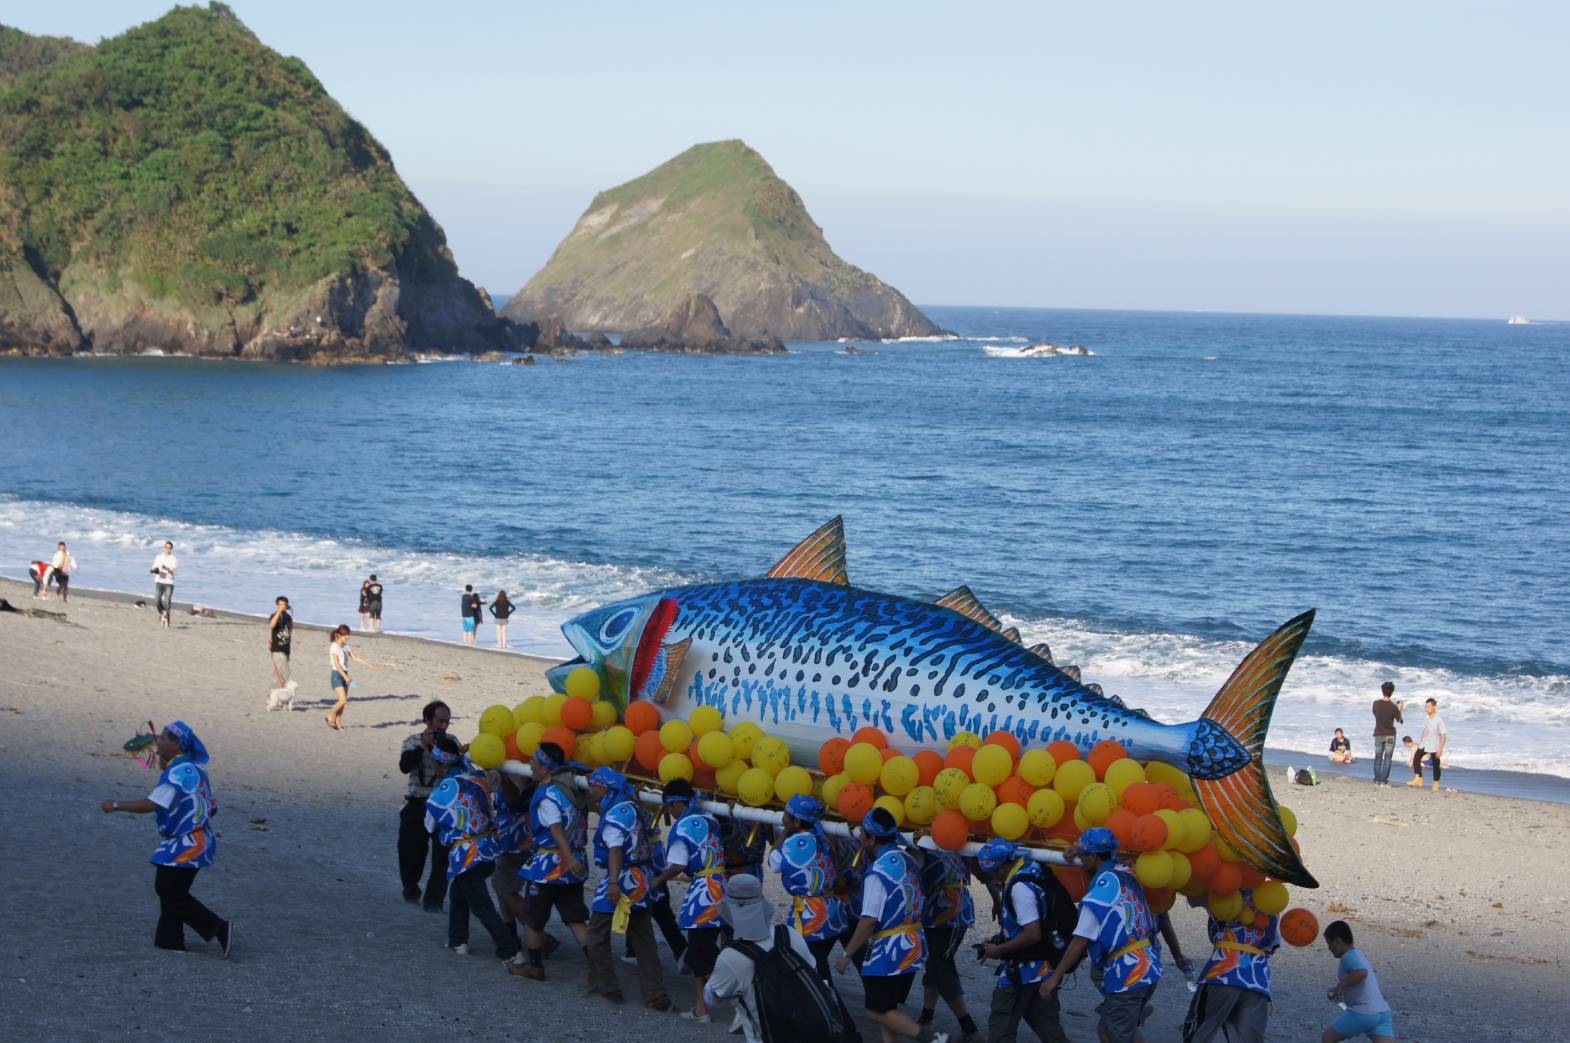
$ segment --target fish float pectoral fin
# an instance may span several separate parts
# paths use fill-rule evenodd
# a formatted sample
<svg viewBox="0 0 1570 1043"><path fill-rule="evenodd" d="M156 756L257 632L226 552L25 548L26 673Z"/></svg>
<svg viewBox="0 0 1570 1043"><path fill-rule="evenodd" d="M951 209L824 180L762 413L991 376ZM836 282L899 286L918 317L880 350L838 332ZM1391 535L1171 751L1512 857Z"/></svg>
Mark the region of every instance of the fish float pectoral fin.
<svg viewBox="0 0 1570 1043"><path fill-rule="evenodd" d="M692 638L688 637L680 641L661 646L654 665L640 690L634 693L633 698L645 699L657 705L665 705L674 691L677 679L692 644Z"/></svg>
<svg viewBox="0 0 1570 1043"><path fill-rule="evenodd" d="M995 632L1003 633L1003 625L995 615L983 606L968 586L962 585L945 595L934 603L937 607L948 609L968 618Z"/></svg>
<svg viewBox="0 0 1570 1043"><path fill-rule="evenodd" d="M838 515L800 543L776 563L766 574L766 578L788 578L807 579L844 585L848 585L843 517Z"/></svg>
<svg viewBox="0 0 1570 1043"><path fill-rule="evenodd" d="M1302 862L1283 823L1263 766L1263 749L1272 712L1284 680L1312 624L1316 612L1309 610L1280 627L1245 657L1208 706L1197 725L1190 749L1190 774L1200 802L1219 835L1254 869L1296 886L1317 887L1317 882Z"/></svg>

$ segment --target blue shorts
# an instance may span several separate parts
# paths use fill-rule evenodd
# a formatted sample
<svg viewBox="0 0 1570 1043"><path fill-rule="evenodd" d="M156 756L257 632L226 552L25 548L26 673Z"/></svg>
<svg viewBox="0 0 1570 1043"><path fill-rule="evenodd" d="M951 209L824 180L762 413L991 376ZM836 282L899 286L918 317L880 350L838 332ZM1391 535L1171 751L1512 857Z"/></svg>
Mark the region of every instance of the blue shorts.
<svg viewBox="0 0 1570 1043"><path fill-rule="evenodd" d="M1371 1038L1379 1036L1394 1038L1392 1011L1376 1013L1357 1013L1349 1010L1342 1013L1330 1027L1341 1036L1351 1038L1366 1035Z"/></svg>
<svg viewBox="0 0 1570 1043"><path fill-rule="evenodd" d="M464 617L462 624L465 633L474 633L478 622L472 617Z"/></svg>
<svg viewBox="0 0 1570 1043"><path fill-rule="evenodd" d="M341 688L347 690L350 684L345 677L335 670L330 673L330 685L331 689L337 689Z"/></svg>

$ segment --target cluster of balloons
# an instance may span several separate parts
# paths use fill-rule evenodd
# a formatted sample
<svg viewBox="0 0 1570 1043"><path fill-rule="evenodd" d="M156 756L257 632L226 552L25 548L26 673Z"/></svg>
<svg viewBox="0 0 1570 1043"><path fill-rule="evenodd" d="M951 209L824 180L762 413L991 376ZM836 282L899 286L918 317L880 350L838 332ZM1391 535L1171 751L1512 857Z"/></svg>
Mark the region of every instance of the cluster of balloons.
<svg viewBox="0 0 1570 1043"><path fill-rule="evenodd" d="M907 756L894 748L881 730L869 727L825 742L818 752L818 774L792 762L788 744L749 721L727 726L719 709L699 706L686 719L663 720L655 705L637 700L620 716L612 703L599 699L599 677L582 666L568 674L565 694L530 697L512 709L497 704L486 709L468 754L480 768L496 768L508 757L526 761L542 741L552 741L590 768L604 763L669 782L681 778L754 807L785 803L796 794L815 794L845 821L858 822L874 807L883 807L905 828L927 832L938 846L951 851L989 836L1040 843L1071 843L1084 829L1103 825L1116 835L1155 911L1170 910L1178 895L1203 898L1218 920L1251 922L1256 914L1280 915L1290 903L1288 887L1250 868L1212 827L1187 776L1169 764L1131 760L1122 745L1109 739L1084 752L1065 739L1025 751L1010 732L956 734L943 754L926 749ZM1318 927L1307 910L1293 910L1282 922L1292 944L1312 944ZM1087 884L1078 869L1054 869L1076 900ZM1289 834L1296 834L1296 817L1285 807L1279 808Z"/></svg>

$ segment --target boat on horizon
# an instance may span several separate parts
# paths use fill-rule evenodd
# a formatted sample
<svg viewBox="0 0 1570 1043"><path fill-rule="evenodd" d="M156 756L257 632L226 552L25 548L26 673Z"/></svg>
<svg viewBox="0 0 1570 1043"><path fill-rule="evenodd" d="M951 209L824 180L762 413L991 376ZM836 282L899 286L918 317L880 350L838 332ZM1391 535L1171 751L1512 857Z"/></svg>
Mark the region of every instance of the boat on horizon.
<svg viewBox="0 0 1570 1043"><path fill-rule="evenodd" d="M1507 325L1529 325L1533 323L1525 316L1521 314L1512 314L1507 321Z"/></svg>

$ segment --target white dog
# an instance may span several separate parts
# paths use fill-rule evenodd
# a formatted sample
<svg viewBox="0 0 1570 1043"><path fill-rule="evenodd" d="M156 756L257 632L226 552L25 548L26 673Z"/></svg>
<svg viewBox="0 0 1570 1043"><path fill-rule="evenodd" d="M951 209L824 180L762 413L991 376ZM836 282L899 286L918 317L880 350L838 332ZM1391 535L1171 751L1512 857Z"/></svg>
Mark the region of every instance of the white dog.
<svg viewBox="0 0 1570 1043"><path fill-rule="evenodd" d="M271 689L268 697L267 710L271 711L281 709L293 711L294 707L294 695L298 685L292 680L282 687Z"/></svg>

